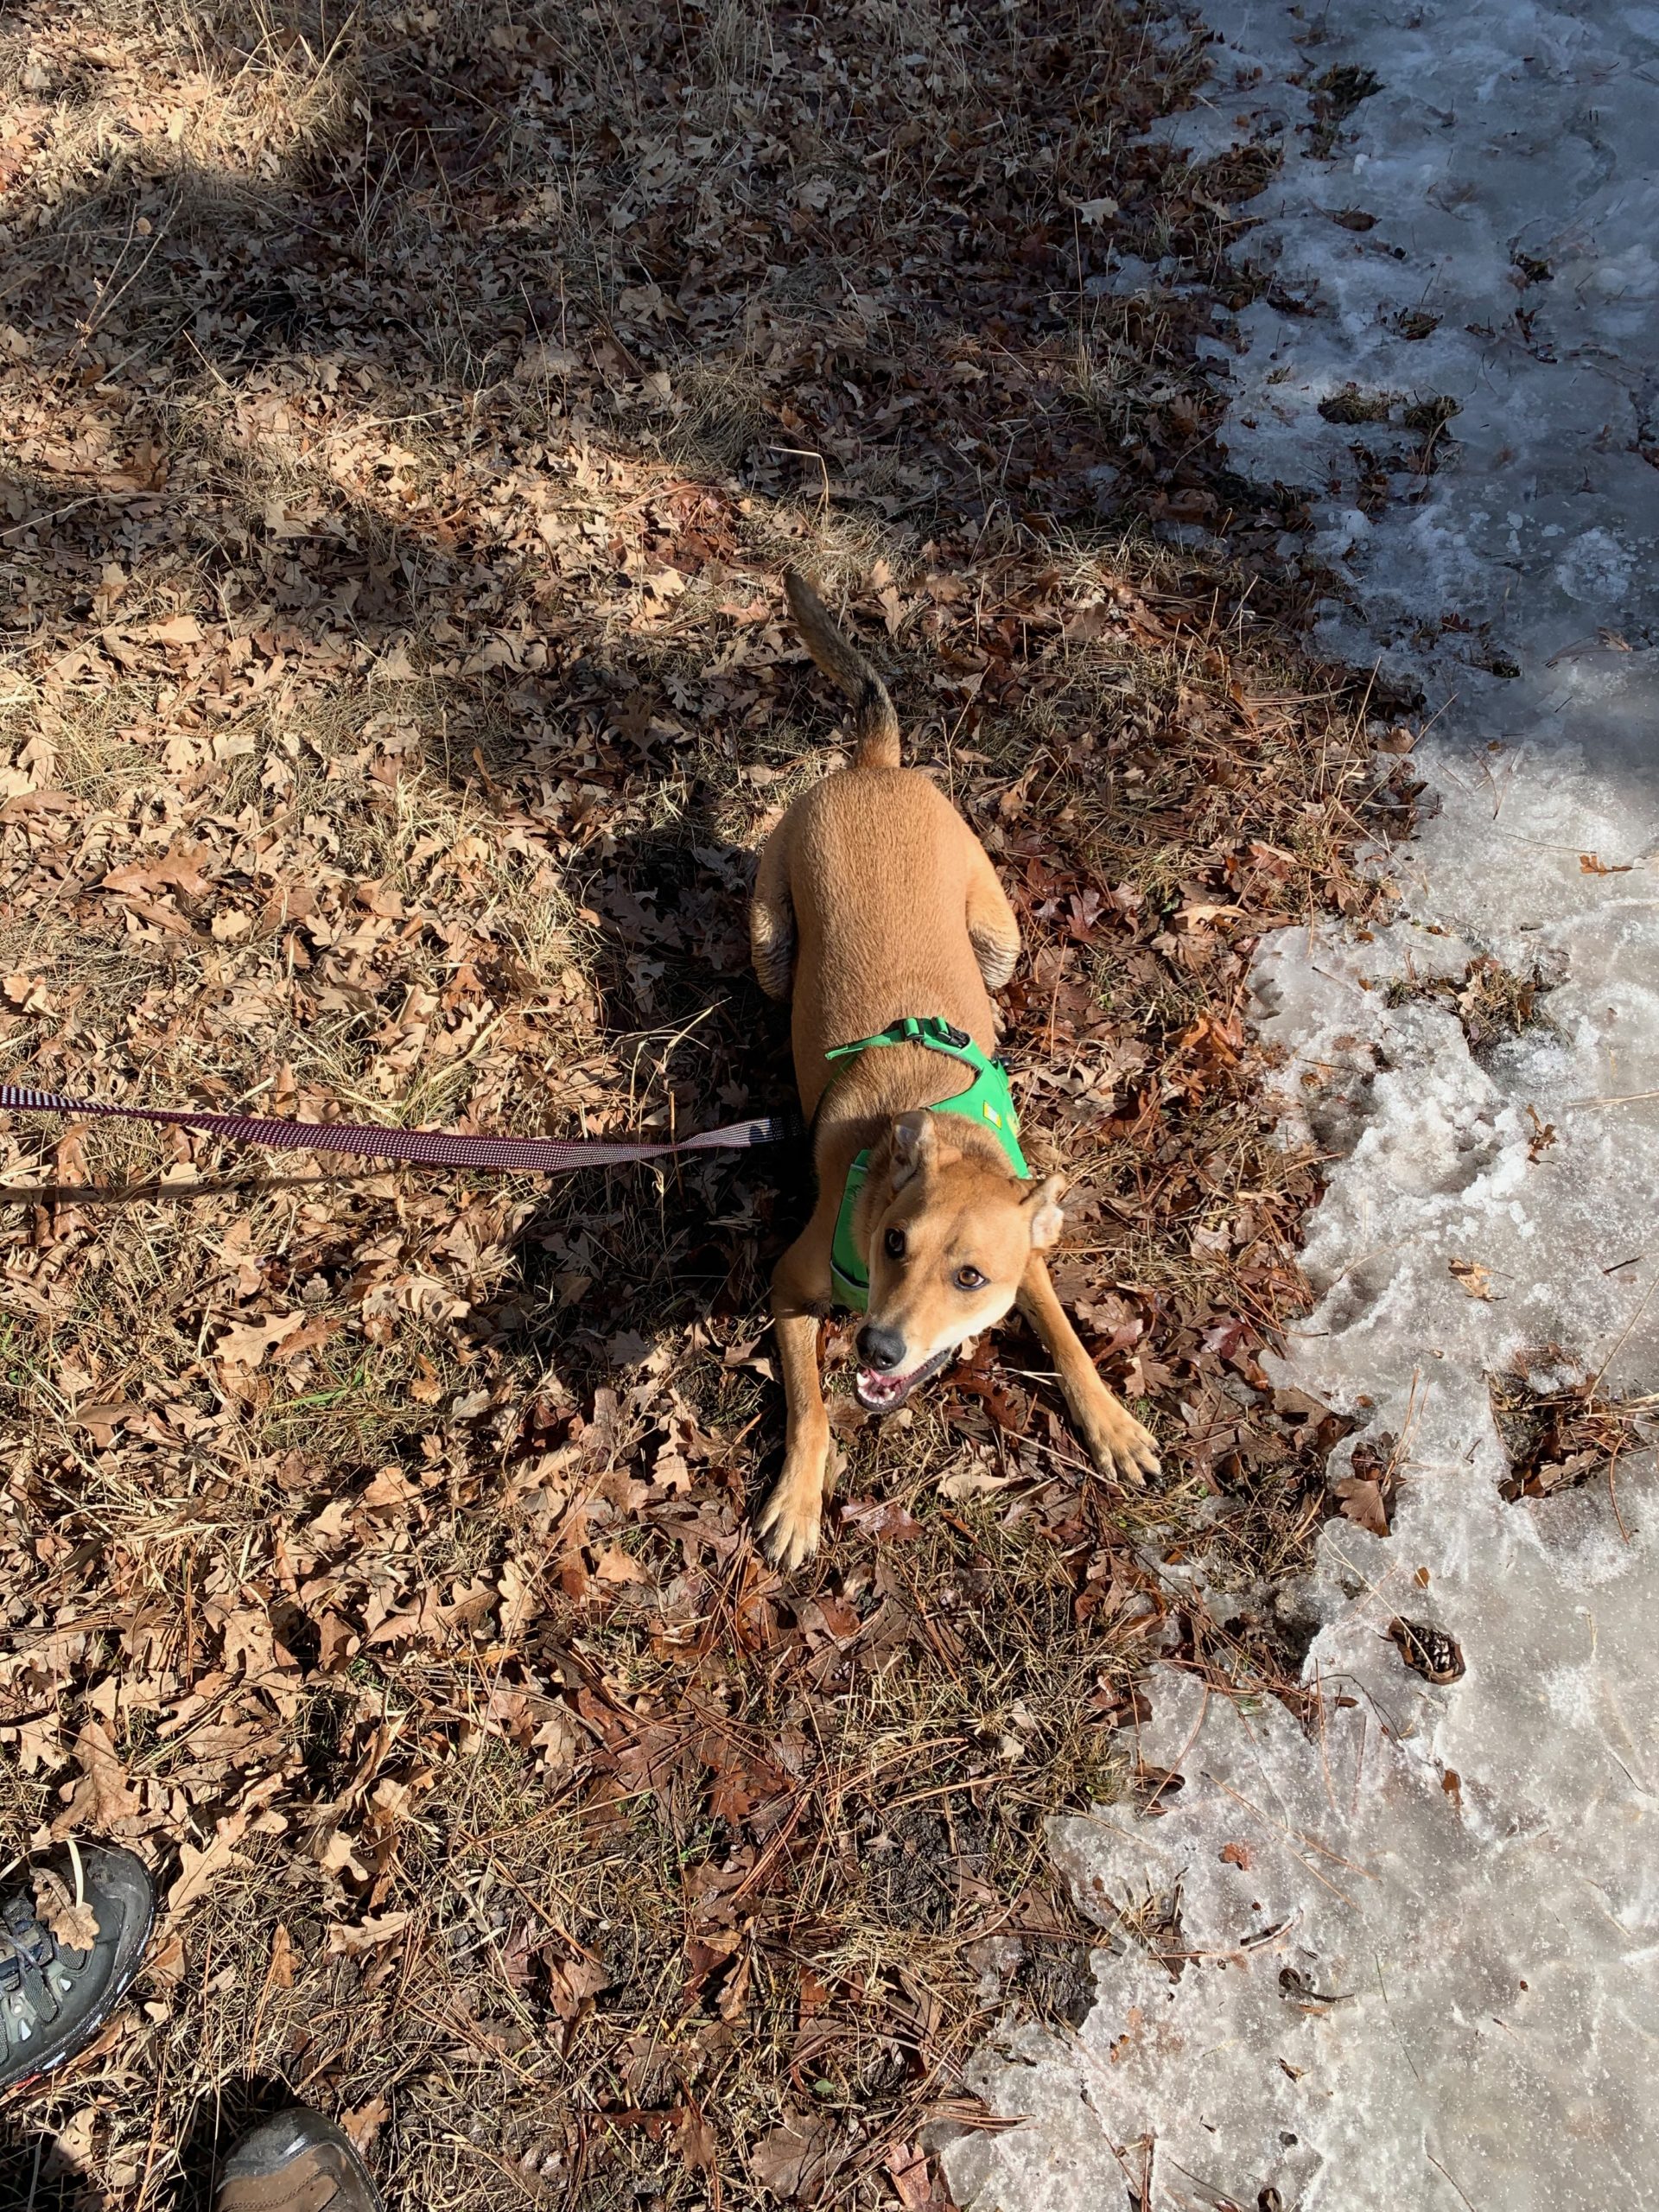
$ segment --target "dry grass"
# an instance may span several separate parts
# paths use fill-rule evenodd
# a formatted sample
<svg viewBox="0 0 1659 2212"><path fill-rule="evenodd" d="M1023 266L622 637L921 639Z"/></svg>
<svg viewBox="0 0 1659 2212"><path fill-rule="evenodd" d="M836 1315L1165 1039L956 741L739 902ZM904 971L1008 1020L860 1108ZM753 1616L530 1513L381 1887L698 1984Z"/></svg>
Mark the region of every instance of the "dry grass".
<svg viewBox="0 0 1659 2212"><path fill-rule="evenodd" d="M1317 1186L1261 1109L1240 1007L1260 930L1371 897L1347 865L1371 780L1352 697L1302 661L1271 552L1281 529L1204 459L1211 399L1190 365L1202 309L1167 291L1086 306L1081 284L1107 247L1064 211L1115 196L1117 245L1216 278L1230 229L1214 198L1262 181L1176 170L1134 130L1195 82L1201 59L1138 16L891 8L821 21L779 8L233 10L42 0L6 24L4 389L14 463L0 490L0 1062L8 1079L138 1099L556 1133L720 1120L788 1101L785 1037L742 967L748 856L776 811L834 753L833 712L777 623L782 558L855 594L910 735L997 856L1028 939L1007 1014L1034 1153L1076 1180L1065 1284L1099 1360L1169 1446L1166 1483L1129 1497L1088 1480L1032 1344L1012 1334L899 1421L871 1426L838 1394L847 1510L814 1573L784 1586L747 1547L744 1513L779 1458L762 1289L802 1198L783 1160L523 1183L267 1166L178 1135L16 1122L4 1136L0 1833L20 1849L60 1824L131 1837L175 1900L138 2001L77 2066L0 2112L30 2206L205 2204L215 2152L278 2095L349 2114L397 2203L727 2210L819 2188L821 2202L878 2206L981 2033L1012 2005L1071 2018L1088 1996L1087 1933L1046 1871L1044 1818L1113 1791L1136 1666L1166 1639L1219 1682L1283 1683L1283 1642L1173 1609L1160 1566L1200 1543L1241 1583L1295 1569L1323 1503L1322 1411L1274 1398L1257 1357L1299 1295L1294 1224ZM1228 519L1228 540L1184 552L1154 525Z"/></svg>
<svg viewBox="0 0 1659 2212"><path fill-rule="evenodd" d="M1483 1061L1504 1043L1532 1028L1551 1028L1550 1018L1539 1001L1551 986L1537 965L1526 975L1507 969L1491 955L1483 954L1468 962L1461 976L1421 976L1414 971L1391 981L1387 992L1389 1004L1400 1004L1419 997L1441 1000L1454 1012L1473 1055Z"/></svg>

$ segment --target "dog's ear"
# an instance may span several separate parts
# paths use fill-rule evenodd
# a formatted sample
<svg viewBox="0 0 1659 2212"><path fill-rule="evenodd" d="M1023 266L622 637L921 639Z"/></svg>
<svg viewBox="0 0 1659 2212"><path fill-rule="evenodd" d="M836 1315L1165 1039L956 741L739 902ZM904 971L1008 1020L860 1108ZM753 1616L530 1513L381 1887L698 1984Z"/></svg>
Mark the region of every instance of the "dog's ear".
<svg viewBox="0 0 1659 2212"><path fill-rule="evenodd" d="M922 1171L934 1163L938 1151L938 1135L933 1116L925 1109L915 1109L895 1118L891 1129L891 1185L895 1192Z"/></svg>
<svg viewBox="0 0 1659 2212"><path fill-rule="evenodd" d="M1062 1178L1052 1174L1034 1186L1024 1200L1021 1209L1028 1223L1032 1249L1039 1250L1049 1249L1058 1243L1065 1220L1060 1201L1063 1186Z"/></svg>

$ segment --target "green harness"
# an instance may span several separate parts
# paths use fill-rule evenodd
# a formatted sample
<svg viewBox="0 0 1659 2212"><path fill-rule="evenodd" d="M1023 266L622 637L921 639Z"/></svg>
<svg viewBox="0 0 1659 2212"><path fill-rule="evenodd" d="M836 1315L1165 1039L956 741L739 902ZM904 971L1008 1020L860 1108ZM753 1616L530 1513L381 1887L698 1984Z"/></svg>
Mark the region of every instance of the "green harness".
<svg viewBox="0 0 1659 2212"><path fill-rule="evenodd" d="M872 1048L915 1043L966 1064L975 1073L968 1089L931 1107L932 1112L959 1116L989 1126L1007 1157L1016 1176L1028 1179L1030 1172L1018 1141L1019 1127L1006 1072L1000 1062L988 1058L966 1033L939 1017L899 1019L880 1033L833 1048L825 1054L830 1063L849 1059ZM861 1151L849 1167L835 1230L831 1256L832 1287L838 1304L858 1312L868 1310L869 1268L853 1236L853 1212L868 1176L870 1149Z"/></svg>

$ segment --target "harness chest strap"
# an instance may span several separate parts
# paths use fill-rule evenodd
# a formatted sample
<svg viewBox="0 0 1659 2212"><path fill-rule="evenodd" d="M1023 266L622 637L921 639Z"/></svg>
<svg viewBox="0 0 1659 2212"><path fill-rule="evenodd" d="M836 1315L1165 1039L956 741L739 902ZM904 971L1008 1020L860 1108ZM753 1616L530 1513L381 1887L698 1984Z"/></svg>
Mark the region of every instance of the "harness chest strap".
<svg viewBox="0 0 1659 2212"><path fill-rule="evenodd" d="M901 1019L875 1035L830 1049L825 1057L832 1064L851 1059L873 1048L915 1043L964 1064L974 1071L974 1079L963 1091L931 1105L930 1111L962 1116L991 1128L1017 1177L1028 1180L1030 1171L1019 1144L1019 1122L1013 1103L1006 1071L1000 1063L988 1057L966 1033L940 1017L908 1017ZM868 1177L871 1150L861 1151L849 1167L836 1220L831 1250L832 1286L837 1303L859 1313L868 1310L869 1278L867 1257L860 1250L852 1231L855 1205Z"/></svg>

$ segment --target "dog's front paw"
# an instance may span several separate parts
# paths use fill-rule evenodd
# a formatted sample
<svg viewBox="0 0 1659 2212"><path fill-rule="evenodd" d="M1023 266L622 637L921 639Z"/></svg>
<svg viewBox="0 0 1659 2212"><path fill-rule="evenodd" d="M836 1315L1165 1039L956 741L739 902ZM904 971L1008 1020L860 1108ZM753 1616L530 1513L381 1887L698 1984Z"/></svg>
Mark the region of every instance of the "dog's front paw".
<svg viewBox="0 0 1659 2212"><path fill-rule="evenodd" d="M1092 1408L1083 1425L1086 1446L1096 1471L1103 1477L1115 1477L1133 1486L1142 1487L1145 1478L1160 1471L1156 1442L1147 1430L1115 1401L1102 1408Z"/></svg>
<svg viewBox="0 0 1659 2212"><path fill-rule="evenodd" d="M813 1557L819 1546L824 1493L823 1458L820 1454L817 1468L803 1474L789 1462L756 1518L755 1533L766 1558L783 1573L791 1573Z"/></svg>
<svg viewBox="0 0 1659 2212"><path fill-rule="evenodd" d="M822 1520L821 1494L807 1497L780 1480L756 1519L756 1535L767 1559L784 1573L791 1573L809 1560L818 1549Z"/></svg>

